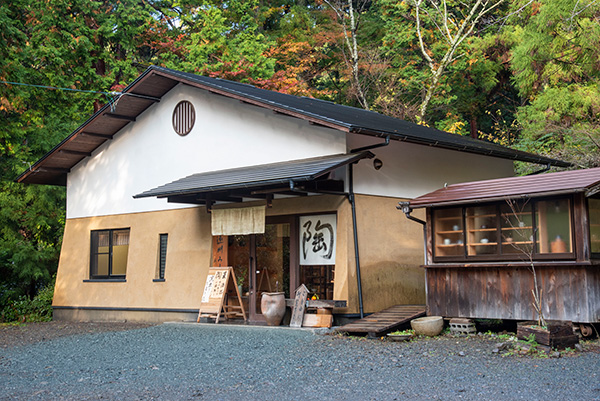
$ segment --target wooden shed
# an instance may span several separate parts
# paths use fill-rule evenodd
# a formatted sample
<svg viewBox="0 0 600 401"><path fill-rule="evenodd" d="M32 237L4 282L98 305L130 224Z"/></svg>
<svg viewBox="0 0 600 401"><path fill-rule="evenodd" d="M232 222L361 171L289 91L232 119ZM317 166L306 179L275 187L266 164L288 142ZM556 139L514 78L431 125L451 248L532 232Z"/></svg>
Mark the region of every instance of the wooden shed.
<svg viewBox="0 0 600 401"><path fill-rule="evenodd" d="M425 264L428 313L448 317L527 320L535 319L537 315L532 305L532 290L534 286L534 274L541 292L543 313L547 319L566 320L584 324L600 322L600 168L498 179L450 185L402 204L404 211L410 218L411 209L426 208L426 242L426 260Z"/></svg>

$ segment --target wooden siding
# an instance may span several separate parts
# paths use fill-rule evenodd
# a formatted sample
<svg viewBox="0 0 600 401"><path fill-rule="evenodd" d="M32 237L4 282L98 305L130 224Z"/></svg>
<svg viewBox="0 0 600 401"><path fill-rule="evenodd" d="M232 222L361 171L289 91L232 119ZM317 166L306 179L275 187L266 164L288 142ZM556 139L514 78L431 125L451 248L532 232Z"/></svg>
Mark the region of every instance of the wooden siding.
<svg viewBox="0 0 600 401"><path fill-rule="evenodd" d="M426 272L427 288L427 304L429 314L451 317L528 320L536 318L532 304L533 275L527 267L472 267L427 268ZM546 319L561 320L569 320L575 322L600 322L600 266L581 265L564 266L536 266L538 280L543 290L544 315Z"/></svg>

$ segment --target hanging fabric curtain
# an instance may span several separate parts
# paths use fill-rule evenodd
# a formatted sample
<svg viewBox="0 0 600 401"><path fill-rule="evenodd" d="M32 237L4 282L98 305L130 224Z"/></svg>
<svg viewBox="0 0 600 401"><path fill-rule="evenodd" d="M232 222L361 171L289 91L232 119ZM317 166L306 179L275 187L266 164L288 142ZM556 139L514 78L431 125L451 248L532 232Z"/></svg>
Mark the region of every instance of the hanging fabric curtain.
<svg viewBox="0 0 600 401"><path fill-rule="evenodd" d="M265 206L259 206L257 207L218 209L212 209L211 213L212 233L213 236L220 235L235 235L260 234L265 232L265 216L266 210Z"/></svg>

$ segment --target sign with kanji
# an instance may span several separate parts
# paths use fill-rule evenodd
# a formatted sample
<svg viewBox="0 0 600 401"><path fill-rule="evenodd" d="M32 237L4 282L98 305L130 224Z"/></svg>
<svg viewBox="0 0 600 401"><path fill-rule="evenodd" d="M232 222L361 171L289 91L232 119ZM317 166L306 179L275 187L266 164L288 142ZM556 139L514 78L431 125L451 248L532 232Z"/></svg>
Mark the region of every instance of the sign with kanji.
<svg viewBox="0 0 600 401"><path fill-rule="evenodd" d="M336 236L337 220L335 214L326 214L328 215L301 216L299 221L300 229L299 239L300 243L300 265L335 265L335 260Z"/></svg>
<svg viewBox="0 0 600 401"><path fill-rule="evenodd" d="M228 237L223 235L213 236L212 251L212 266L219 267L223 267L228 266L228 262L227 258L228 252Z"/></svg>
<svg viewBox="0 0 600 401"><path fill-rule="evenodd" d="M199 322L202 317L215 319L215 323L219 322L220 317L231 318L240 317L246 320L245 310L238 289L234 272L232 267L214 267L209 269L202 297L197 320Z"/></svg>
<svg viewBox="0 0 600 401"><path fill-rule="evenodd" d="M292 312L292 316L290 322L290 327L294 327L298 328L302 326L306 304L307 302L307 296L309 292L306 286L303 284L296 289L294 303Z"/></svg>

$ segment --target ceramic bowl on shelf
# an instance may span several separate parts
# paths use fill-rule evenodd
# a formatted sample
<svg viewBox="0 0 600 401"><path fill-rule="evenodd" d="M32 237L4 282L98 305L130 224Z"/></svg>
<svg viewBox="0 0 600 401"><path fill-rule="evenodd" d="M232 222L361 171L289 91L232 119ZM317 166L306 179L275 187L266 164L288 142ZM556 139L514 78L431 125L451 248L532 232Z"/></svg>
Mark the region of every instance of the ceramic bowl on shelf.
<svg viewBox="0 0 600 401"><path fill-rule="evenodd" d="M482 238L480 241L480 243L486 244L490 241L486 238Z"/></svg>

